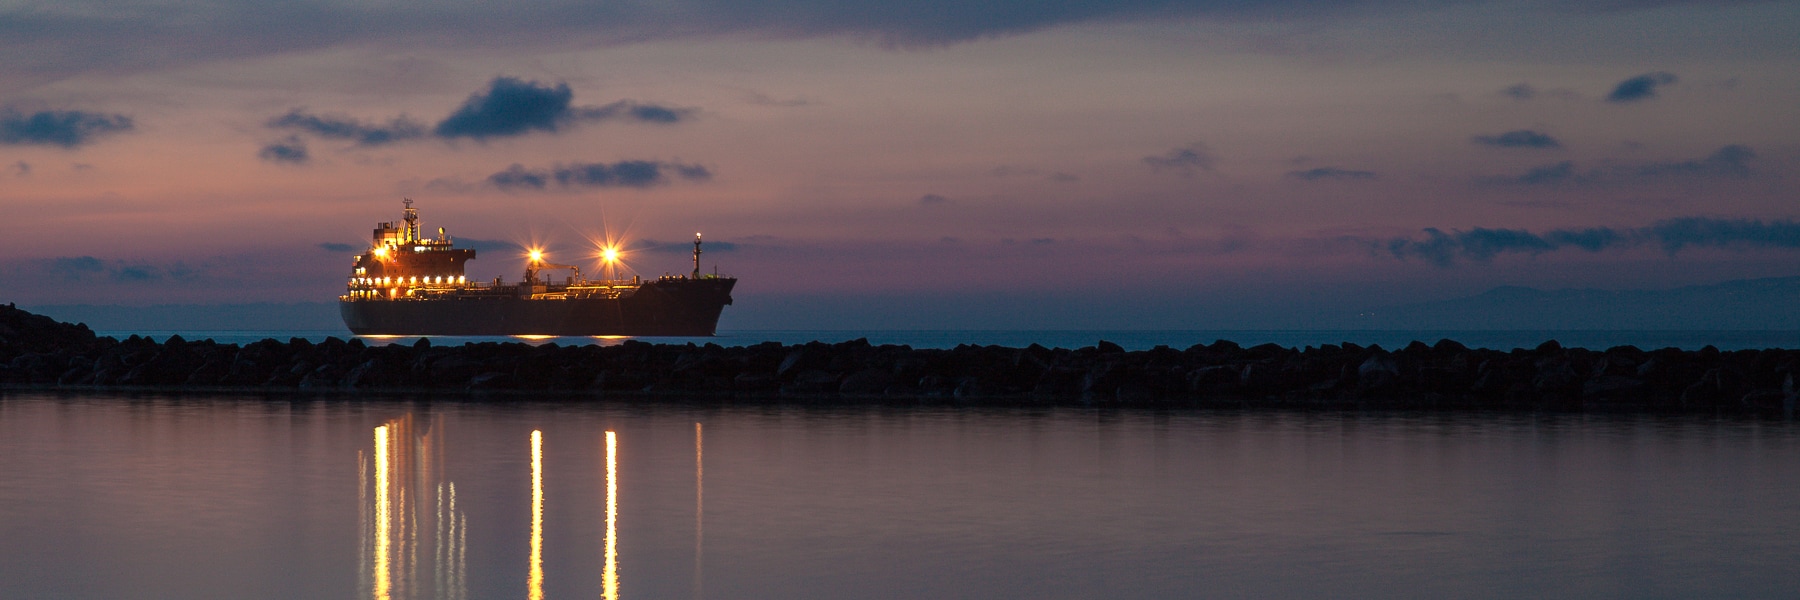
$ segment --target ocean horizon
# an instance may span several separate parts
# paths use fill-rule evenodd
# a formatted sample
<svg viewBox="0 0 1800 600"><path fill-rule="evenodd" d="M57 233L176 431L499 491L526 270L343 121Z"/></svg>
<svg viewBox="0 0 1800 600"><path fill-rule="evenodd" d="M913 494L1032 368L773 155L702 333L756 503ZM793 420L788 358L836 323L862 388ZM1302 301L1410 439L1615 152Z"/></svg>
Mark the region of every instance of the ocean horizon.
<svg viewBox="0 0 1800 600"><path fill-rule="evenodd" d="M317 343L330 338L363 340L367 344L413 344L422 338L437 346L489 342L573 345L618 345L630 339L659 344L716 344L735 348L774 341L788 346L813 342L838 343L862 339L873 345L903 345L915 348L949 349L961 345L1024 347L1036 344L1051 348L1080 348L1106 341L1130 350L1146 350L1163 345L1181 350L1198 344L1207 346L1223 339L1246 347L1268 344L1297 348L1349 343L1397 350L1415 341L1431 344L1448 339L1472 348L1498 349L1533 348L1552 340L1565 347L1601 350L1625 345L1647 350L1665 348L1696 350L1709 346L1725 351L1778 348L1800 348L1800 331L1714 330L1109 330L724 330L710 337L654 336L355 336L344 330L266 330L96 330L97 335L123 339L136 335L163 342L176 335L187 341L211 340L223 344L250 344L267 338L285 342L295 337Z"/></svg>

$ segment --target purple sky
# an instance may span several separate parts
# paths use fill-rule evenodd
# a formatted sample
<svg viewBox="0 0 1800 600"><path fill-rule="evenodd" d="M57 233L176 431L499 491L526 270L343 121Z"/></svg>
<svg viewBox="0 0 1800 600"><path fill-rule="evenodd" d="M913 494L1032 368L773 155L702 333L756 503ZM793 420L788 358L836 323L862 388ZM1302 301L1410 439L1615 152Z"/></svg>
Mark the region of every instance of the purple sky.
<svg viewBox="0 0 1800 600"><path fill-rule="evenodd" d="M1800 4L1777 2L1150 1L1065 3L884 1L460 2L0 1L0 302L111 304L331 301L375 221L398 219L401 196L416 199L428 231L440 226L483 250L472 275L518 277L514 244L546 244L559 260L591 260L590 237L627 236L630 264L646 275L687 270L680 243L699 230L715 243L706 263L740 277L739 302L932 300L951 316L961 300L1035 293L1085 307L1012 326L1080 327L1082 311L1158 314L1146 326L1219 326L1212 314L1419 302L1475 293L1494 286L1651 288L1800 274L1800 74ZM893 326L933 327L932 311L914 311Z"/></svg>

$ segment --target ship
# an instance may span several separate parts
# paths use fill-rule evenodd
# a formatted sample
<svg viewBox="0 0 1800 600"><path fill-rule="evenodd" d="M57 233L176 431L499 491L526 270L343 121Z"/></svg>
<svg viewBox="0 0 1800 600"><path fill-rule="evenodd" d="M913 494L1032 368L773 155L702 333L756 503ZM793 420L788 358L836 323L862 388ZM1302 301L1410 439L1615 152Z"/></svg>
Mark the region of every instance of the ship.
<svg viewBox="0 0 1800 600"><path fill-rule="evenodd" d="M465 263L476 258L476 249L458 247L441 226L435 238L422 237L418 212L406 198L402 222L378 222L368 251L355 256L345 293L338 298L344 325L355 335L434 336L712 336L737 280L733 277L701 273L702 238L695 233L692 273L647 279L633 274L627 279L617 273L620 255L615 247L600 250L605 278L587 279L576 265L551 263L540 249L527 252L522 279L511 284L498 277L490 281L470 281L465 274Z"/></svg>

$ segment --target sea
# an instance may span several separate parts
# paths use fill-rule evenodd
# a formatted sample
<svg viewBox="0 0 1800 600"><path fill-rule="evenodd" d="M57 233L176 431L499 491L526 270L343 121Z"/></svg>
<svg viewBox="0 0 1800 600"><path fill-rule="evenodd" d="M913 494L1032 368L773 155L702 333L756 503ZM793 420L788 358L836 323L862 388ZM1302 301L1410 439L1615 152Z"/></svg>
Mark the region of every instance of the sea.
<svg viewBox="0 0 1800 600"><path fill-rule="evenodd" d="M1747 416L1060 407L871 406L741 403L713 399L485 398L455 395L392 396L0 390L0 598L188 599L783 598L1347 598L1793 598L1800 568L1800 422ZM942 349L964 344L1074 348L1106 340L1132 349L1230 342L1301 347L1345 342L1394 348L1446 338L1481 348L1535 347L1547 340L1580 347L1800 348L1796 332L1551 331L725 331L711 338L642 338L649 342L738 344L852 341ZM106 331L102 335L216 340L225 343L351 337L340 331ZM618 344L628 338L432 338L430 343ZM367 343L414 344L414 337L365 337Z"/></svg>
<svg viewBox="0 0 1800 600"><path fill-rule="evenodd" d="M1496 598L1792 598L1800 575L1800 428L1790 421L1708 416L1046 408L748 405L711 402L355 397L0 392L0 598L290 599L561 598L643 599L976 598Z"/></svg>
<svg viewBox="0 0 1800 600"><path fill-rule="evenodd" d="M573 345L619 345L632 338L651 343L745 346L771 341L789 345L813 342L838 343L862 339L874 345L894 344L920 348L948 349L961 345L1024 347L1035 344L1050 348L1082 348L1107 340L1129 350L1147 350L1161 345L1179 349L1226 340L1246 347L1268 344L1299 348L1348 343L1396 350L1418 340L1429 345L1448 338L1469 347L1505 350L1536 347L1550 340L1563 346L1599 350L1628 345L1643 349L1677 348L1694 351L1709 346L1724 350L1800 348L1800 331L1626 330L721 330L713 337L537 336L427 336L434 345L492 342ZM161 341L177 335L188 341L211 339L219 343L243 345L266 339L285 341L298 337L316 343L332 337L343 339L361 338L367 344L416 344L421 336L354 336L343 330L174 331L162 330L115 330L96 333L123 339L135 334Z"/></svg>

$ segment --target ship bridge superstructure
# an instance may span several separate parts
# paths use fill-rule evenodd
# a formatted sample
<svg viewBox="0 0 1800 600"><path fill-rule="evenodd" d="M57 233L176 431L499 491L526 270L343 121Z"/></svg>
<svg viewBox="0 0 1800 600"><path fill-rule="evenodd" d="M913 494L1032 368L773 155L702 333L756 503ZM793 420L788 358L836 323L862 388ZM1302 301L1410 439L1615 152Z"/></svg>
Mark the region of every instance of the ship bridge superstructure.
<svg viewBox="0 0 1800 600"><path fill-rule="evenodd" d="M406 199L403 220L399 222L381 222L374 227L370 250L355 257L349 281L347 299L397 298L411 296L416 291L455 289L467 285L464 263L475 258L476 250L454 247L454 240L440 227L435 238L422 237L417 209L413 208L411 199Z"/></svg>

